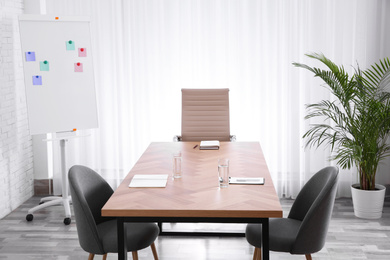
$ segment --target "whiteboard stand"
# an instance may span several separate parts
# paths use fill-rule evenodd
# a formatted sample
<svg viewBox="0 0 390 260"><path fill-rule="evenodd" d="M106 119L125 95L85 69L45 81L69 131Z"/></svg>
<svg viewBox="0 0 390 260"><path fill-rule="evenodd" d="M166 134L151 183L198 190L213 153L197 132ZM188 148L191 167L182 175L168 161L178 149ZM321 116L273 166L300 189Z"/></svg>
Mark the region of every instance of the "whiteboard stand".
<svg viewBox="0 0 390 260"><path fill-rule="evenodd" d="M26 217L26 221L33 221L33 212L37 211L50 206L58 205L62 204L64 206L65 212L64 224L68 226L71 222L71 213L70 208L71 198L68 191L69 189L68 176L66 168L66 154L65 145L68 140L67 138L60 138L56 139L46 139L43 141L60 141L60 150L61 166L62 188L62 197L53 196L49 197L45 197L41 199L39 205L30 209ZM78 135L74 137L79 137Z"/></svg>
<svg viewBox="0 0 390 260"><path fill-rule="evenodd" d="M72 129L92 129L98 127L98 118L92 54L92 48L90 30L90 18L83 16L64 16L24 14L19 16L19 27L23 66L28 118L30 135L51 133L68 132ZM32 213L46 207L60 204L64 205L66 217L63 222L67 225L71 222L70 205L71 200L68 193L68 181L65 160L65 143L70 137L57 137L54 141L60 141L61 153L62 197L51 197L43 198L40 205L29 210L26 219L30 222L33 218Z"/></svg>

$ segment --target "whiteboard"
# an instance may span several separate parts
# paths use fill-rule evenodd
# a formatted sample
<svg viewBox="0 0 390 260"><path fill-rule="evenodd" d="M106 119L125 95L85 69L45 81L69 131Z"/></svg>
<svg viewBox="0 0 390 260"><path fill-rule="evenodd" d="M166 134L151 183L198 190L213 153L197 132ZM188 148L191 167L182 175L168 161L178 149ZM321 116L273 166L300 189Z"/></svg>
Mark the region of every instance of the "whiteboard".
<svg viewBox="0 0 390 260"><path fill-rule="evenodd" d="M75 129L89 129L98 127L98 122L96 96L94 80L89 17L58 17L47 15L20 15L19 20L22 55L29 127L30 135L68 131Z"/></svg>

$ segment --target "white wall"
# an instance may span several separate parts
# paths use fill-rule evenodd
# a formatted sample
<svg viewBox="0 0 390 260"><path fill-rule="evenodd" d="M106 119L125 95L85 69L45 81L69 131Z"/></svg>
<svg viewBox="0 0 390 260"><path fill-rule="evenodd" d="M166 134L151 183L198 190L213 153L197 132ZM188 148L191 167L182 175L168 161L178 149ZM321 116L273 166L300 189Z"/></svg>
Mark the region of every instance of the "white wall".
<svg viewBox="0 0 390 260"><path fill-rule="evenodd" d="M23 76L22 57L20 46L20 41L17 16L23 13L23 0L0 0L0 109L0 219L16 208L33 195L34 190L33 183L34 179L33 170L33 155L32 140L28 130L28 123Z"/></svg>

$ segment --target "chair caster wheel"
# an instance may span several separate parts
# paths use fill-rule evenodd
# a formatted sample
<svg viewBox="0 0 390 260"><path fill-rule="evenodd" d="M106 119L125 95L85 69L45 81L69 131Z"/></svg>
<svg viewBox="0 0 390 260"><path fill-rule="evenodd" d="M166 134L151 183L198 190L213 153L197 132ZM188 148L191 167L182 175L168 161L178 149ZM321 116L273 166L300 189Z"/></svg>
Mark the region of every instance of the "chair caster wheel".
<svg viewBox="0 0 390 260"><path fill-rule="evenodd" d="M63 222L65 225L69 225L71 222L71 218L65 218Z"/></svg>
<svg viewBox="0 0 390 260"><path fill-rule="evenodd" d="M33 214L29 214L27 215L26 216L26 220L28 221L32 221L33 219Z"/></svg>

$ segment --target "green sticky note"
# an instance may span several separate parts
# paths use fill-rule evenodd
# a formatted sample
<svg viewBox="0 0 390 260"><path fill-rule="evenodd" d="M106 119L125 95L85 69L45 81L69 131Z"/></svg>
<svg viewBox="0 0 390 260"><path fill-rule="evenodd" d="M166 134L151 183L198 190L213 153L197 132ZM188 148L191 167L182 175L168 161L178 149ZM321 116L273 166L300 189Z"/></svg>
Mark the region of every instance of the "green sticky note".
<svg viewBox="0 0 390 260"><path fill-rule="evenodd" d="M66 49L69 50L75 50L75 45L74 41L70 40L68 41L66 41Z"/></svg>
<svg viewBox="0 0 390 260"><path fill-rule="evenodd" d="M49 71L49 63L46 59L45 61L40 61L40 71Z"/></svg>

